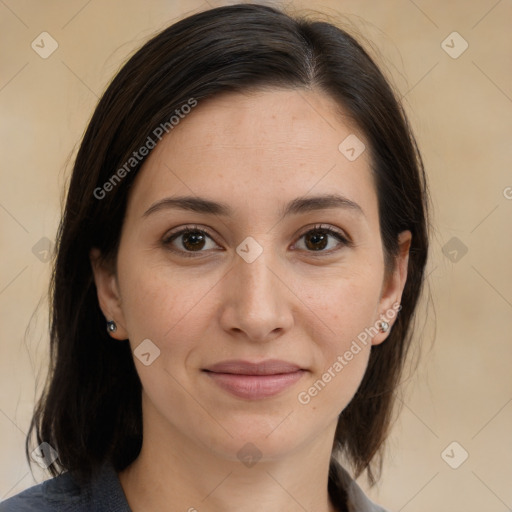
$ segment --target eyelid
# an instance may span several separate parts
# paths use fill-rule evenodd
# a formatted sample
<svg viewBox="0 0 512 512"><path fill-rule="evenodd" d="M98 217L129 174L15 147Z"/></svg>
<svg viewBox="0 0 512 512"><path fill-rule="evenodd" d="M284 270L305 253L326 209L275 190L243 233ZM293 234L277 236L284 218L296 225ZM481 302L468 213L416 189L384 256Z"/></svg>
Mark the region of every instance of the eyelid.
<svg viewBox="0 0 512 512"><path fill-rule="evenodd" d="M181 235L187 232L199 232L203 233L207 235L213 239L213 237L207 228L202 227L198 225L193 224L189 225L184 225L167 232L166 233L163 238L163 243L168 243L174 236Z"/></svg>
<svg viewBox="0 0 512 512"><path fill-rule="evenodd" d="M165 234L162 240L162 242L166 249L170 251L186 257L201 257L200 254L202 253L206 253L209 251L186 251L174 248L171 244L174 238L178 238L188 232L198 232L208 236L216 245L220 245L216 241L214 237L208 230L203 227L196 225L184 225L186 226L181 226Z"/></svg>
<svg viewBox="0 0 512 512"><path fill-rule="evenodd" d="M328 224L314 224L313 226L309 226L303 229L298 236L299 241L303 236L312 231L323 231L337 239L343 245L353 248L354 244L350 236L344 231L334 227ZM339 249L335 248L327 251L307 251L308 253L314 255L312 256L325 254L326 255L331 254L337 251ZM296 241L294 245L297 243Z"/></svg>
<svg viewBox="0 0 512 512"><path fill-rule="evenodd" d="M299 236L302 236L306 234L311 231L320 230L335 234L346 241L346 243L352 243L352 241L348 234L344 231L328 224L317 223L311 226L305 227Z"/></svg>

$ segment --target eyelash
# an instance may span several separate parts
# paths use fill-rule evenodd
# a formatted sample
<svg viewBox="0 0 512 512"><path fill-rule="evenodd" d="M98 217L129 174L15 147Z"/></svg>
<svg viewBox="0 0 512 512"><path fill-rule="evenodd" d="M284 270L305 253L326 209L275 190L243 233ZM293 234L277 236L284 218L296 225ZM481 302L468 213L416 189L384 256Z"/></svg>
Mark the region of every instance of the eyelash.
<svg viewBox="0 0 512 512"><path fill-rule="evenodd" d="M340 246L334 249L314 251L305 250L313 256L330 255L339 250L344 246L351 247L353 246L353 242L341 232L321 224L317 224L300 235L299 240L303 238L304 236L317 231L320 231L334 238L340 242ZM187 251L171 247L171 242L183 235L191 233L200 233L215 241L211 235L205 230L196 225L191 225L183 228L176 232L169 233L162 241L166 248L171 251L179 254L185 257L195 257L202 252L207 252L202 250L196 251Z"/></svg>

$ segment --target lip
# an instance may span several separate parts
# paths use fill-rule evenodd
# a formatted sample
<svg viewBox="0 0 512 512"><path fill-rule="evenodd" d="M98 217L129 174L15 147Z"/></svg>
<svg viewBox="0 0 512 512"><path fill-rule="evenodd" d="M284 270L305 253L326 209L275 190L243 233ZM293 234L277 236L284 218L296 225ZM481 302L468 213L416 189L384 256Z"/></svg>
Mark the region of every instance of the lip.
<svg viewBox="0 0 512 512"><path fill-rule="evenodd" d="M296 364L280 360L264 360L258 363L240 360L225 361L211 366L203 370L219 387L237 397L253 400L267 398L278 394L296 383L306 371Z"/></svg>

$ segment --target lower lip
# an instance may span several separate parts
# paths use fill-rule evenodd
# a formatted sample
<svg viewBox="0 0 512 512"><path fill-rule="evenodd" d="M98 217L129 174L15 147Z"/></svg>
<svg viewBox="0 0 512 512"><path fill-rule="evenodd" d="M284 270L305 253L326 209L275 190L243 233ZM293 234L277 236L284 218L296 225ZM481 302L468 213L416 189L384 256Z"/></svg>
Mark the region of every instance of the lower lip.
<svg viewBox="0 0 512 512"><path fill-rule="evenodd" d="M288 388L297 382L305 372L304 370L300 370L293 372L284 374L266 375L246 375L206 372L209 377L218 385L225 390L238 397L252 400L265 398L273 396Z"/></svg>

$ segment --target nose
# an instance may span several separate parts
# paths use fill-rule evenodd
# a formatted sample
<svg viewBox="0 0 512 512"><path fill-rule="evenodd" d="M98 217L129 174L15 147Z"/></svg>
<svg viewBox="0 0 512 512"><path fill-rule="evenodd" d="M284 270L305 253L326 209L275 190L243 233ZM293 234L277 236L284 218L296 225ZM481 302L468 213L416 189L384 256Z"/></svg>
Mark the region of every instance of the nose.
<svg viewBox="0 0 512 512"><path fill-rule="evenodd" d="M293 294L286 282L285 272L273 261L268 256L269 250L264 250L257 259L249 263L237 255L230 271L223 281L221 317L221 326L232 335L247 339L256 342L267 342L291 329L293 322Z"/></svg>

